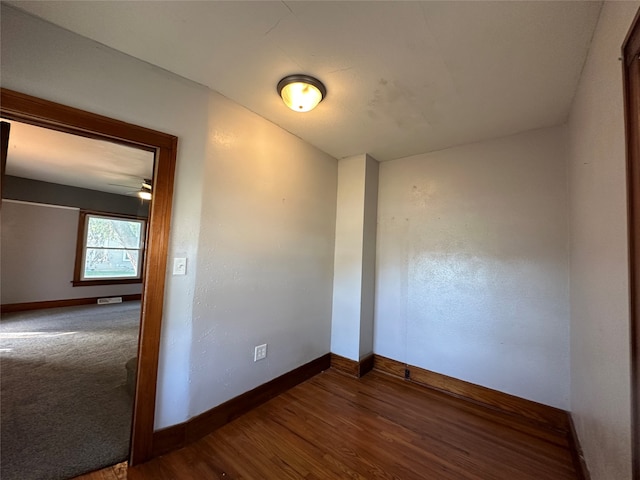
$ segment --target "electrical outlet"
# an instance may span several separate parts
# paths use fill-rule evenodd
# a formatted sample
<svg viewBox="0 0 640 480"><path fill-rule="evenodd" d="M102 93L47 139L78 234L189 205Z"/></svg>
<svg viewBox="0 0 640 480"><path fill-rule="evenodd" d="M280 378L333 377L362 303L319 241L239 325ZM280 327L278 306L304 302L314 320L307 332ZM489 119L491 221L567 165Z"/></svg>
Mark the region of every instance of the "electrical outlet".
<svg viewBox="0 0 640 480"><path fill-rule="evenodd" d="M256 362L265 358L266 358L267 354L267 344L261 344L263 345L255 346L254 355L254 362Z"/></svg>

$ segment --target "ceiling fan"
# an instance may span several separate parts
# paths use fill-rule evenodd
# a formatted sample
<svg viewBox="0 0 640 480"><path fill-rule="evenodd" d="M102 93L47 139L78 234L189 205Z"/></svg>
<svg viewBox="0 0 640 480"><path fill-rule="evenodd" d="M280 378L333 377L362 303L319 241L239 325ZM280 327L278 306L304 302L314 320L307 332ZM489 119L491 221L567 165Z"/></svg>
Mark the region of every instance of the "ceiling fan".
<svg viewBox="0 0 640 480"><path fill-rule="evenodd" d="M143 200L151 200L152 196L152 179L142 179L140 189L134 189L132 185L116 184L110 183L109 185L131 188L133 190L127 194L129 195L136 195Z"/></svg>

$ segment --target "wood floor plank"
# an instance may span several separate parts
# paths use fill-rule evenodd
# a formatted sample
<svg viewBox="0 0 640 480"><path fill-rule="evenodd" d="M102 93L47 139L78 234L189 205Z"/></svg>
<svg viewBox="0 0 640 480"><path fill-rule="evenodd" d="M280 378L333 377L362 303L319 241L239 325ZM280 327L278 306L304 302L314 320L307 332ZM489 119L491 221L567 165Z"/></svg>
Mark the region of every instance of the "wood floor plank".
<svg viewBox="0 0 640 480"><path fill-rule="evenodd" d="M330 370L314 377L242 416L189 446L128 470L118 476L112 471L99 476L99 472L78 478L82 480L107 480L276 479L302 479L311 480L344 479L366 480L373 479L416 480L430 478L443 480L577 480L567 440L563 434L518 417L500 412L374 371L358 380Z"/></svg>
<svg viewBox="0 0 640 480"><path fill-rule="evenodd" d="M522 455L518 458L518 449L511 453L512 447L501 438L491 422L481 422L475 430L464 425L458 425L465 417L456 410L451 410L457 417L452 419L442 416L440 411L438 417L434 416L434 405L426 412L420 412L417 408L409 409L390 405L386 410L388 415L394 415L391 424L385 427L385 431L393 428L394 423L402 424L408 429L406 434L413 430L420 432L428 432L420 438L425 449L432 452L442 450L440 443L445 442L447 438L454 439L458 445L466 436L470 445L476 445L476 449L487 458L497 455L501 463L505 447L507 452L514 456L514 462L521 462L526 466L528 462L527 455ZM359 402L360 407L369 400L376 402L384 402L383 395L378 392L369 399L361 398ZM313 400L321 400L317 403L325 403L321 391L313 391ZM517 444L519 432L510 432L509 441ZM457 448L455 444L451 444L447 447L451 453ZM521 442L532 439L520 438ZM477 420L472 416L468 417L472 420ZM389 401L393 401L394 397L390 397ZM380 408L373 405L372 409ZM414 401L414 405L420 404Z"/></svg>
<svg viewBox="0 0 640 480"><path fill-rule="evenodd" d="M405 472L401 478L421 478L425 471L444 479L467 478L477 480L483 480L483 478L473 473L472 465L467 463L468 455L466 451L459 449L456 445L443 443L443 438L431 437L427 435L421 435L406 427L396 423L390 422L379 416L375 417L360 412L360 415L347 405L340 405L340 415L332 419L332 423L337 424L340 431L348 432L341 438L351 448L356 447L362 453L371 458L382 458L389 457L388 452L393 452L396 462L402 465L412 465L417 466L422 463L421 469L410 474ZM358 426L349 425L349 419L354 417L358 418ZM368 437L379 438L385 442L372 443ZM367 436L363 438L362 432L368 432ZM355 436L347 434L355 430ZM313 398L319 398L317 391ZM330 435L327 431L323 435ZM332 424L331 429L336 428Z"/></svg>
<svg viewBox="0 0 640 480"><path fill-rule="evenodd" d="M76 477L76 480L127 480L127 462L122 462L122 463L94 472L78 477Z"/></svg>

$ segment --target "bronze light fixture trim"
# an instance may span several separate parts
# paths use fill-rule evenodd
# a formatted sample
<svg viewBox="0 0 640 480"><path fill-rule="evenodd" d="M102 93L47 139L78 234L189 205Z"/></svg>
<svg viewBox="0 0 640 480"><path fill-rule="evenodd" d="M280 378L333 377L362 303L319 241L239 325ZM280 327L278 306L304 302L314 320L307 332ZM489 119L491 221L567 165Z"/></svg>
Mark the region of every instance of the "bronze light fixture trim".
<svg viewBox="0 0 640 480"><path fill-rule="evenodd" d="M326 88L321 81L308 75L300 74L294 74L284 78L278 83L277 88L278 93L286 105L291 109L297 112L306 112L312 110L323 100L326 95Z"/></svg>

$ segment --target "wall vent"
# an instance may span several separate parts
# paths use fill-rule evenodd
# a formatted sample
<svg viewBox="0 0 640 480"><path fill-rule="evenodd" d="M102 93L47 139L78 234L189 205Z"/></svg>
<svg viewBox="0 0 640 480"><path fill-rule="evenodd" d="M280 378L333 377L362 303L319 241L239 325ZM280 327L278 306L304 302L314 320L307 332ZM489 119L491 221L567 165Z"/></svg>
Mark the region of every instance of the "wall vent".
<svg viewBox="0 0 640 480"><path fill-rule="evenodd" d="M97 304L102 305L109 304L122 303L122 297L107 297L103 298L98 298L97 300Z"/></svg>

